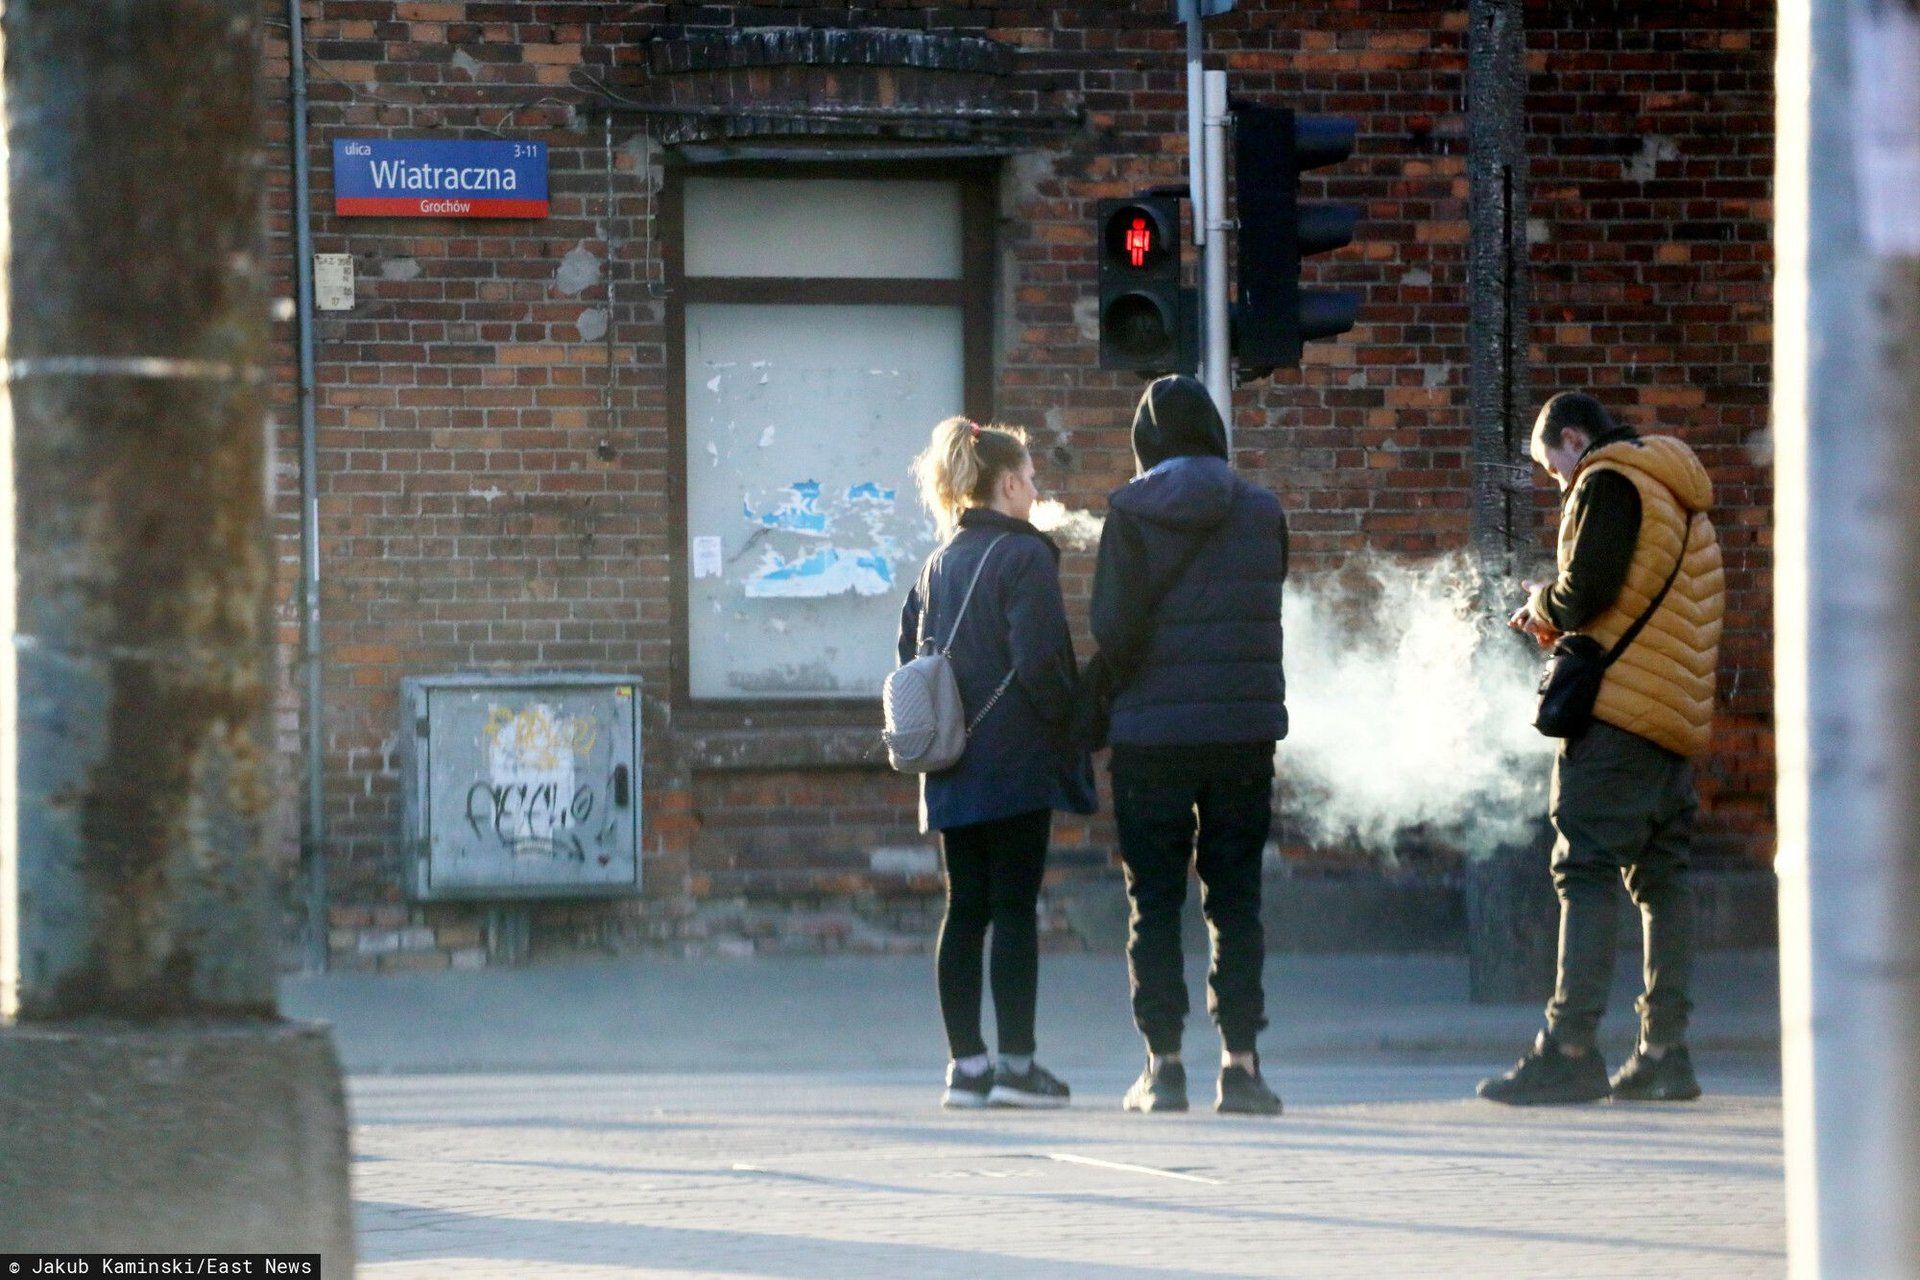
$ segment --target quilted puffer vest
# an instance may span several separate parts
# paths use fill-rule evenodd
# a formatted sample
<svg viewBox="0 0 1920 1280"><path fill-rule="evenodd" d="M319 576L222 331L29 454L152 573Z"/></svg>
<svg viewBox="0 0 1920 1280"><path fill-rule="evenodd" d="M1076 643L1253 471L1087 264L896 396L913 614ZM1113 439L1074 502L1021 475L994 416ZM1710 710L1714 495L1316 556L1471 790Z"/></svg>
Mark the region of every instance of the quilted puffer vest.
<svg viewBox="0 0 1920 1280"><path fill-rule="evenodd" d="M1716 533L1707 515L1713 497L1711 482L1693 451L1673 437L1651 436L1608 444L1587 454L1574 478L1573 491L1602 471L1617 472L1633 482L1641 497L1641 528L1625 584L1612 606L1581 630L1609 648L1657 595L1678 557L1684 557L1673 585L1646 627L1607 672L1595 706L1595 718L1691 758L1706 750L1711 730L1718 652L1724 616L1724 571ZM1563 520L1557 547L1563 571L1572 553L1572 531Z"/></svg>

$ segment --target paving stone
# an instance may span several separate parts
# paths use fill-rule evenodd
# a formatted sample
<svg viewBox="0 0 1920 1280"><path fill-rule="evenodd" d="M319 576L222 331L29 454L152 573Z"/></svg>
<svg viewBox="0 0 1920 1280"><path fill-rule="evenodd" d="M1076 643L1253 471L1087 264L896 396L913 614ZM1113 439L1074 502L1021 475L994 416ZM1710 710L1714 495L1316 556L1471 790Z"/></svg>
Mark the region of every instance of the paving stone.
<svg viewBox="0 0 1920 1280"><path fill-rule="evenodd" d="M1114 1068L1076 1076L1076 1106L1064 1112L941 1112L933 1072L702 1075L460 1075L353 1079L362 1275L373 1280L455 1277L833 1277L1006 1277L1012 1280L1224 1280L1245 1277L1771 1277L1785 1274L1780 1101L1772 1062L1753 1056L1706 1072L1707 1097L1697 1104L1507 1110L1469 1098L1481 1065L1378 1060L1269 1066L1290 1107L1279 1119L1123 1115L1117 1101L1131 1071ZM1195 1070L1195 1103L1211 1100L1209 1072Z"/></svg>

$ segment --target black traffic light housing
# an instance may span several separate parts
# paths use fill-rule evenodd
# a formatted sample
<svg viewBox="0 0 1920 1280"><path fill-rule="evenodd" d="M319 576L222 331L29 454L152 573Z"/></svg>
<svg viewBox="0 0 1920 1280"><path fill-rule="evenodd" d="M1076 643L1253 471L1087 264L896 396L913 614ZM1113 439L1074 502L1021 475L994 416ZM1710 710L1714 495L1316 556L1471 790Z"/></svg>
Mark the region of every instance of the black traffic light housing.
<svg viewBox="0 0 1920 1280"><path fill-rule="evenodd" d="M1097 250L1099 265L1099 367L1154 375L1172 372L1194 373L1198 366L1197 303L1193 290L1182 288L1182 250L1178 196L1150 194L1099 202L1096 213Z"/></svg>
<svg viewBox="0 0 1920 1280"><path fill-rule="evenodd" d="M1235 139L1235 191L1239 229L1234 348L1244 379L1263 376L1276 367L1298 367L1305 342L1343 334L1355 324L1360 298L1352 292L1302 288L1300 281L1301 259L1351 243L1358 214L1352 207L1299 201L1300 174L1342 161L1353 152L1357 125L1348 118L1300 116L1286 109L1237 102L1233 108Z"/></svg>

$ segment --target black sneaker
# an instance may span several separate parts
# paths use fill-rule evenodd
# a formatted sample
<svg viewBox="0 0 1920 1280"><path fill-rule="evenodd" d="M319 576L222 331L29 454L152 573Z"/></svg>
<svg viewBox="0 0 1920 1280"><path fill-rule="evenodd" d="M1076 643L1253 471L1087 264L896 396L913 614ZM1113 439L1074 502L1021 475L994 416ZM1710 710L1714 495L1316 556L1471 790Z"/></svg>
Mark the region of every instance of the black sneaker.
<svg viewBox="0 0 1920 1280"><path fill-rule="evenodd" d="M1185 1112L1188 1108L1187 1084L1184 1064L1179 1062L1166 1062L1156 1071L1149 1065L1128 1091L1123 1099L1123 1110L1146 1112Z"/></svg>
<svg viewBox="0 0 1920 1280"><path fill-rule="evenodd" d="M1017 1073L1004 1066L996 1066L993 1073L991 1090L988 1100L992 1105L1038 1109L1054 1109L1067 1107L1070 1102L1070 1087L1037 1063L1030 1063L1026 1071Z"/></svg>
<svg viewBox="0 0 1920 1280"><path fill-rule="evenodd" d="M948 1108L981 1108L986 1107L995 1082L995 1073L990 1069L972 1074L961 1071L957 1063L950 1062L947 1069L945 1091L942 1098L942 1106Z"/></svg>
<svg viewBox="0 0 1920 1280"><path fill-rule="evenodd" d="M1698 1098L1702 1091L1696 1077L1685 1045L1672 1045L1657 1059L1644 1055L1638 1046L1611 1082L1611 1094L1614 1099L1628 1101L1686 1101Z"/></svg>
<svg viewBox="0 0 1920 1280"><path fill-rule="evenodd" d="M1223 1066L1219 1078L1215 1111L1221 1113L1271 1116L1282 1113L1282 1102L1279 1096L1267 1085L1259 1071L1259 1061L1256 1054L1254 1069L1250 1071L1237 1065Z"/></svg>
<svg viewBox="0 0 1920 1280"><path fill-rule="evenodd" d="M1576 1057L1563 1052L1549 1033L1540 1032L1531 1051L1506 1074L1482 1080L1477 1089L1478 1097L1509 1105L1567 1104L1594 1101L1608 1097L1610 1090L1605 1065L1597 1049Z"/></svg>

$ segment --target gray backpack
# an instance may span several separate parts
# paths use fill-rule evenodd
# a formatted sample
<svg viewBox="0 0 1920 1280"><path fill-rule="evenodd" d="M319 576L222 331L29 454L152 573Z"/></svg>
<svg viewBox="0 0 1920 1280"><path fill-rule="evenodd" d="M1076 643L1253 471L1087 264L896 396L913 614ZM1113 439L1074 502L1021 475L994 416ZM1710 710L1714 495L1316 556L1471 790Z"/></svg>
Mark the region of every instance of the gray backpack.
<svg viewBox="0 0 1920 1280"><path fill-rule="evenodd" d="M930 590L922 595L921 636L916 657L890 673L883 687L884 740L893 769L907 773L933 773L949 768L960 760L970 734L1010 686L1014 673L1010 671L971 722L967 721L950 658L951 649L988 557L1006 534L1002 533L990 542L974 572L944 646L936 645L925 636Z"/></svg>

